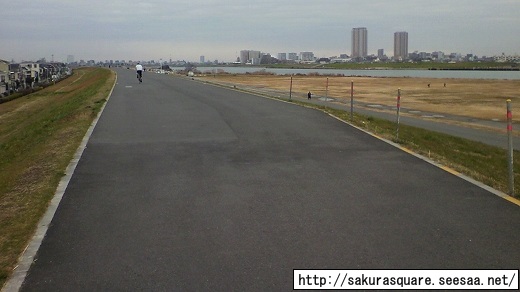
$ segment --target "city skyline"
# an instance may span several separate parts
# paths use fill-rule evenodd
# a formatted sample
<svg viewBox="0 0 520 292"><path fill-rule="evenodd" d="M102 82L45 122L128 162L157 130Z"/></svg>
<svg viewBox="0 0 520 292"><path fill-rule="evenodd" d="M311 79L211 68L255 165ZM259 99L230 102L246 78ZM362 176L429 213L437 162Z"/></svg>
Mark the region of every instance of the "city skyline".
<svg viewBox="0 0 520 292"><path fill-rule="evenodd" d="M244 63L258 64L263 55L269 55L281 61L310 61L321 58L346 58L344 57L361 60L367 57L371 58L376 57L379 59L400 61L409 60L410 56L408 45L408 32L394 32L393 51L393 56L387 56L384 49L377 49L377 53L373 53L369 54L367 49L368 45L368 40L367 36L368 32L367 28L363 27L361 28L352 28L351 33L351 51L349 55L343 53L329 56L316 56L314 52L306 51L297 53L293 52L281 52L275 53L265 52L258 50L240 50L240 54L233 60L219 61L218 59L212 60L206 60L205 55L199 55L197 60L176 60L163 58L157 59L135 59L115 58L116 61L127 61L134 62L139 61L163 63L169 63L182 61L196 63L234 63L238 61ZM414 50L412 54L426 55L424 56L440 54L446 56L455 54L461 56L467 55L479 56L472 53L468 54L465 52L445 52L441 50L433 51L429 52ZM107 60L87 58L79 60L75 60L74 55L67 55L66 59L62 60L56 60L56 62L71 63L94 61L107 63L108 59ZM507 56L518 56L518 54L507 55L503 54L485 55L481 55L478 57L483 57L489 58L502 56L502 58L507 58ZM35 62L39 61L48 62L45 57L37 60L34 59L30 60L24 59L14 62ZM52 55L52 62L54 62L54 55ZM114 58L109 60L113 62Z"/></svg>
<svg viewBox="0 0 520 292"><path fill-rule="evenodd" d="M273 54L284 52L314 52L315 56L324 57L351 53L350 29L354 27L365 27L371 32L366 53L375 55L378 49L383 49L388 56L393 56L393 32L406 31L410 34L409 51L435 51L468 53L490 56L506 53L511 55L520 53L520 18L516 16L520 8L520 1L508 0L470 0L450 1L403 0L397 5L388 1L334 0L323 1L301 0L296 4L271 0L252 2L236 0L202 0L197 2L156 0L144 2L102 1L97 0L85 1L50 0L43 2L32 2L28 5L18 1L6 2L0 14L2 47L0 59L21 61L44 58L65 61L68 55L74 55L77 60L84 59L182 60L195 61L203 54L206 60L235 61L242 49L253 49Z"/></svg>

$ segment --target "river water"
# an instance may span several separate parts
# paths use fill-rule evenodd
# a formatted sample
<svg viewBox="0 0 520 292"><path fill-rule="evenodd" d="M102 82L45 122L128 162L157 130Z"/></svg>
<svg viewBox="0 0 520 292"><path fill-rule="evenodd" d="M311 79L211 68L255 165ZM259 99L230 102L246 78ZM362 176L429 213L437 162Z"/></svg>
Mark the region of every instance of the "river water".
<svg viewBox="0 0 520 292"><path fill-rule="evenodd" d="M238 74L251 73L261 71L269 72L278 75L304 74L315 73L322 75L334 75L341 74L345 76L358 76L381 77L409 77L432 78L456 78L479 79L497 79L520 80L520 71L485 71L469 70L471 71L462 70L458 71L454 70L394 70L390 69L386 70L359 70L337 69L289 69L271 68L251 67L244 66L240 67L197 67L198 70L204 73L209 72L215 73L222 71L234 74Z"/></svg>

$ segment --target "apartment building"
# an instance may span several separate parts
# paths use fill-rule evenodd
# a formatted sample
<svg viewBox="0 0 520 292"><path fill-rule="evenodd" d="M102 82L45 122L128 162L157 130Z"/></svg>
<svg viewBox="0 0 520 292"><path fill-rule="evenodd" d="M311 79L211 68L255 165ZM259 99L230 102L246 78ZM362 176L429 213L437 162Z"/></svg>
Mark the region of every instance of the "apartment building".
<svg viewBox="0 0 520 292"><path fill-rule="evenodd" d="M394 59L397 60L404 60L408 59L408 33L403 31L404 32L395 32L394 35Z"/></svg>
<svg viewBox="0 0 520 292"><path fill-rule="evenodd" d="M351 57L354 58L363 58L367 57L368 53L368 49L367 28L363 27L358 27L360 28L353 28L352 31L352 52Z"/></svg>
<svg viewBox="0 0 520 292"><path fill-rule="evenodd" d="M240 53L240 62L243 64L251 64L256 65L260 64L260 62L262 55L260 51L248 50L242 50Z"/></svg>
<svg viewBox="0 0 520 292"><path fill-rule="evenodd" d="M300 52L300 61L305 62L311 62L315 61L314 53L312 52Z"/></svg>

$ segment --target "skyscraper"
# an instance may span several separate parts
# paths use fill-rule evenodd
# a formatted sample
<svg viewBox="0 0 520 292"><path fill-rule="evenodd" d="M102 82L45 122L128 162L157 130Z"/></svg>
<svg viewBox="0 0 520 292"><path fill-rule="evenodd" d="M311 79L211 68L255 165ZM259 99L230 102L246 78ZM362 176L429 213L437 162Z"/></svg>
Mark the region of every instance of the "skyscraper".
<svg viewBox="0 0 520 292"><path fill-rule="evenodd" d="M352 58L362 58L367 57L367 30L364 26L359 28L353 28L352 31Z"/></svg>
<svg viewBox="0 0 520 292"><path fill-rule="evenodd" d="M395 32L394 35L394 58L398 60L403 60L408 59L408 33L406 32Z"/></svg>

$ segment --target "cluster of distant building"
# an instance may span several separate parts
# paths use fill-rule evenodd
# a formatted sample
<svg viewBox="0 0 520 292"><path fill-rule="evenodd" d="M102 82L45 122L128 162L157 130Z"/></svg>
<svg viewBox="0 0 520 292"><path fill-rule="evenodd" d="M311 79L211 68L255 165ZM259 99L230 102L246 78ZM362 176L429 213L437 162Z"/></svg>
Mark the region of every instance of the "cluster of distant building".
<svg viewBox="0 0 520 292"><path fill-rule="evenodd" d="M507 62L520 62L520 56L516 55L510 56L505 55L490 57L483 56L481 57L471 54L464 55L459 53L454 53L446 54L440 51L430 53L414 51L413 53L409 53L408 48L408 32L402 31L394 33L394 49L393 56L389 57L385 54L384 49L378 49L377 55L368 55L368 31L366 27L360 27L358 28L353 28L351 34L351 55L343 54L331 57L316 57L313 52L287 53L278 53L276 57L253 50L242 50L239 57L235 63L256 65L260 64L281 63L335 63L358 62L403 62L407 61L416 62L463 62L484 61Z"/></svg>
<svg viewBox="0 0 520 292"><path fill-rule="evenodd" d="M67 75L71 74L70 68L66 64L59 62L47 62L43 59L37 62L24 62L18 63L5 61L0 59L0 97L5 96L27 89L57 81Z"/></svg>

